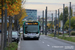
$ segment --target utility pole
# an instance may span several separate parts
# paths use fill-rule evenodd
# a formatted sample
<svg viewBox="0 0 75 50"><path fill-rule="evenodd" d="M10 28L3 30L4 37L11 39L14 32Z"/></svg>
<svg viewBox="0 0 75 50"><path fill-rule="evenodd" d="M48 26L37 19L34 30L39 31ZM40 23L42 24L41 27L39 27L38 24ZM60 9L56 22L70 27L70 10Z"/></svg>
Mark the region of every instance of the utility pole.
<svg viewBox="0 0 75 50"><path fill-rule="evenodd" d="M58 10L58 37L59 35L59 8Z"/></svg>
<svg viewBox="0 0 75 50"><path fill-rule="evenodd" d="M47 35L47 8L46 6L45 15L45 35Z"/></svg>
<svg viewBox="0 0 75 50"><path fill-rule="evenodd" d="M52 14L52 34L53 32L53 12Z"/></svg>
<svg viewBox="0 0 75 50"><path fill-rule="evenodd" d="M63 38L64 36L64 15L65 17L64 12L65 8L65 4L63 4Z"/></svg>
<svg viewBox="0 0 75 50"><path fill-rule="evenodd" d="M57 28L56 30L57 22L57 10L55 10L55 30L54 37L56 37L56 32Z"/></svg>
<svg viewBox="0 0 75 50"><path fill-rule="evenodd" d="M42 18L42 22L43 20L42 24L43 33L44 35L44 11L41 13L43 13Z"/></svg>
<svg viewBox="0 0 75 50"><path fill-rule="evenodd" d="M70 38L70 34L71 28L70 30L71 26L71 3L70 1L69 13L69 36Z"/></svg>

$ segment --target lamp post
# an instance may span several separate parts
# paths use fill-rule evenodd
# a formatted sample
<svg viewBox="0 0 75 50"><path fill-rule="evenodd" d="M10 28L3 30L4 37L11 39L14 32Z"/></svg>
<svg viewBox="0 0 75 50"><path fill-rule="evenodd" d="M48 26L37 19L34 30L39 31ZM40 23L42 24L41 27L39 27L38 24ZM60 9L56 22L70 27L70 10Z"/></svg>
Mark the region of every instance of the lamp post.
<svg viewBox="0 0 75 50"><path fill-rule="evenodd" d="M69 36L70 38L70 34L71 28L70 30L71 26L71 3L70 1L69 13Z"/></svg>
<svg viewBox="0 0 75 50"><path fill-rule="evenodd" d="M47 8L46 6L45 15L45 35L47 35Z"/></svg>
<svg viewBox="0 0 75 50"><path fill-rule="evenodd" d="M42 30L43 32L42 33L44 34L44 10L42 13Z"/></svg>
<svg viewBox="0 0 75 50"><path fill-rule="evenodd" d="M55 32L54 37L56 37L56 33L57 27L56 29L57 25L57 10L55 10L55 18L56 16L55 21Z"/></svg>
<svg viewBox="0 0 75 50"><path fill-rule="evenodd" d="M53 13L51 14L52 16L52 34L53 32Z"/></svg>
<svg viewBox="0 0 75 50"><path fill-rule="evenodd" d="M58 37L59 35L59 8L58 10Z"/></svg>

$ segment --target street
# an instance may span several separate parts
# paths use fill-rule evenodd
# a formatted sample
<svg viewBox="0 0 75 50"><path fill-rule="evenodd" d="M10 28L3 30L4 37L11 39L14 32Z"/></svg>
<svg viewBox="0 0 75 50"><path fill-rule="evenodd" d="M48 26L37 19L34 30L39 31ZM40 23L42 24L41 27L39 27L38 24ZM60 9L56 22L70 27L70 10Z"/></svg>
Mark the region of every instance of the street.
<svg viewBox="0 0 75 50"><path fill-rule="evenodd" d="M53 38L48 37L44 35L41 35L40 39L38 40L22 40L20 44L20 50L75 50L75 46L71 44L60 41L56 40Z"/></svg>

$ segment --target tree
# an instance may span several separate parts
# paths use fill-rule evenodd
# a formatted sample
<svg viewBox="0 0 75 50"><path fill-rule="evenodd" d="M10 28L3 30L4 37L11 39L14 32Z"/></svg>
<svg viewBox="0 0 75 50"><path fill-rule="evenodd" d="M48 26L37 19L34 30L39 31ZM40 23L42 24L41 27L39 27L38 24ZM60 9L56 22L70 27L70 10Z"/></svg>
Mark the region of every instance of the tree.
<svg viewBox="0 0 75 50"><path fill-rule="evenodd" d="M71 20L71 29L75 29L75 17L72 17ZM69 19L68 19L65 24L64 26L66 30L67 29L69 28Z"/></svg>
<svg viewBox="0 0 75 50"><path fill-rule="evenodd" d="M22 14L19 20L20 23L26 16L27 16L25 8L24 10L23 8L21 14L22 12Z"/></svg>
<svg viewBox="0 0 75 50"><path fill-rule="evenodd" d="M7 14L8 16L14 16L14 15L17 15L19 12L21 7L21 0L6 0L6 3L5 3L5 0L3 0L3 10L5 10L5 8L6 7L5 4L7 4L7 9L8 11L7 11ZM1 15L1 11L0 11L0 15ZM0 3L1 3L1 2ZM1 5L1 4L0 4ZM0 7L1 7L1 6Z"/></svg>
<svg viewBox="0 0 75 50"><path fill-rule="evenodd" d="M23 25L22 21L27 15L26 14L26 10L21 8L21 10L18 15L15 16L15 20L14 27L15 25L15 30L18 30L18 26L17 25L21 25L22 26ZM18 24L16 23L18 22ZM17 17L18 17L18 18L17 19ZM17 21L17 20L18 20L18 21Z"/></svg>
<svg viewBox="0 0 75 50"><path fill-rule="evenodd" d="M54 24L53 26L52 23L48 23L48 25L47 23L48 29L53 28L54 28Z"/></svg>
<svg viewBox="0 0 75 50"><path fill-rule="evenodd" d="M49 30L51 26L50 23L47 23L48 28Z"/></svg>
<svg viewBox="0 0 75 50"><path fill-rule="evenodd" d="M65 7L64 12L64 25L68 19L68 15L69 15L68 11L68 7ZM59 19L59 20L63 20L63 13L61 13ZM72 15L72 8L71 10L71 17Z"/></svg>
<svg viewBox="0 0 75 50"><path fill-rule="evenodd" d="M3 7L1 6L1 2L0 2L0 8L2 8L3 9L3 12L5 9L7 9L7 16L9 16L9 31L8 31L8 36L9 38L8 38L8 44L11 43L12 40L11 37L12 37L12 33L11 32L12 31L12 17L14 17L14 15L16 15L19 14L19 12L21 8L21 0L3 0L2 4L3 3ZM0 9L0 16L2 14ZM1 0L0 0L1 1ZM7 5L7 6L6 6ZM7 26L6 27L7 27Z"/></svg>

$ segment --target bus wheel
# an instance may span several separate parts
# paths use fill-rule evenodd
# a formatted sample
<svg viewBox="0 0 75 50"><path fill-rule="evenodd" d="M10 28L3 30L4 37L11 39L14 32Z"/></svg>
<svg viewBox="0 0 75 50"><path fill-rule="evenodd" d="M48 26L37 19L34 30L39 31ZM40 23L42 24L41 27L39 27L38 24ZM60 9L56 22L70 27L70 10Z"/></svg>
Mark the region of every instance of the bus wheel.
<svg viewBox="0 0 75 50"><path fill-rule="evenodd" d="M22 39L25 40L25 38Z"/></svg>
<svg viewBox="0 0 75 50"><path fill-rule="evenodd" d="M36 38L36 40L39 40L39 38Z"/></svg>

